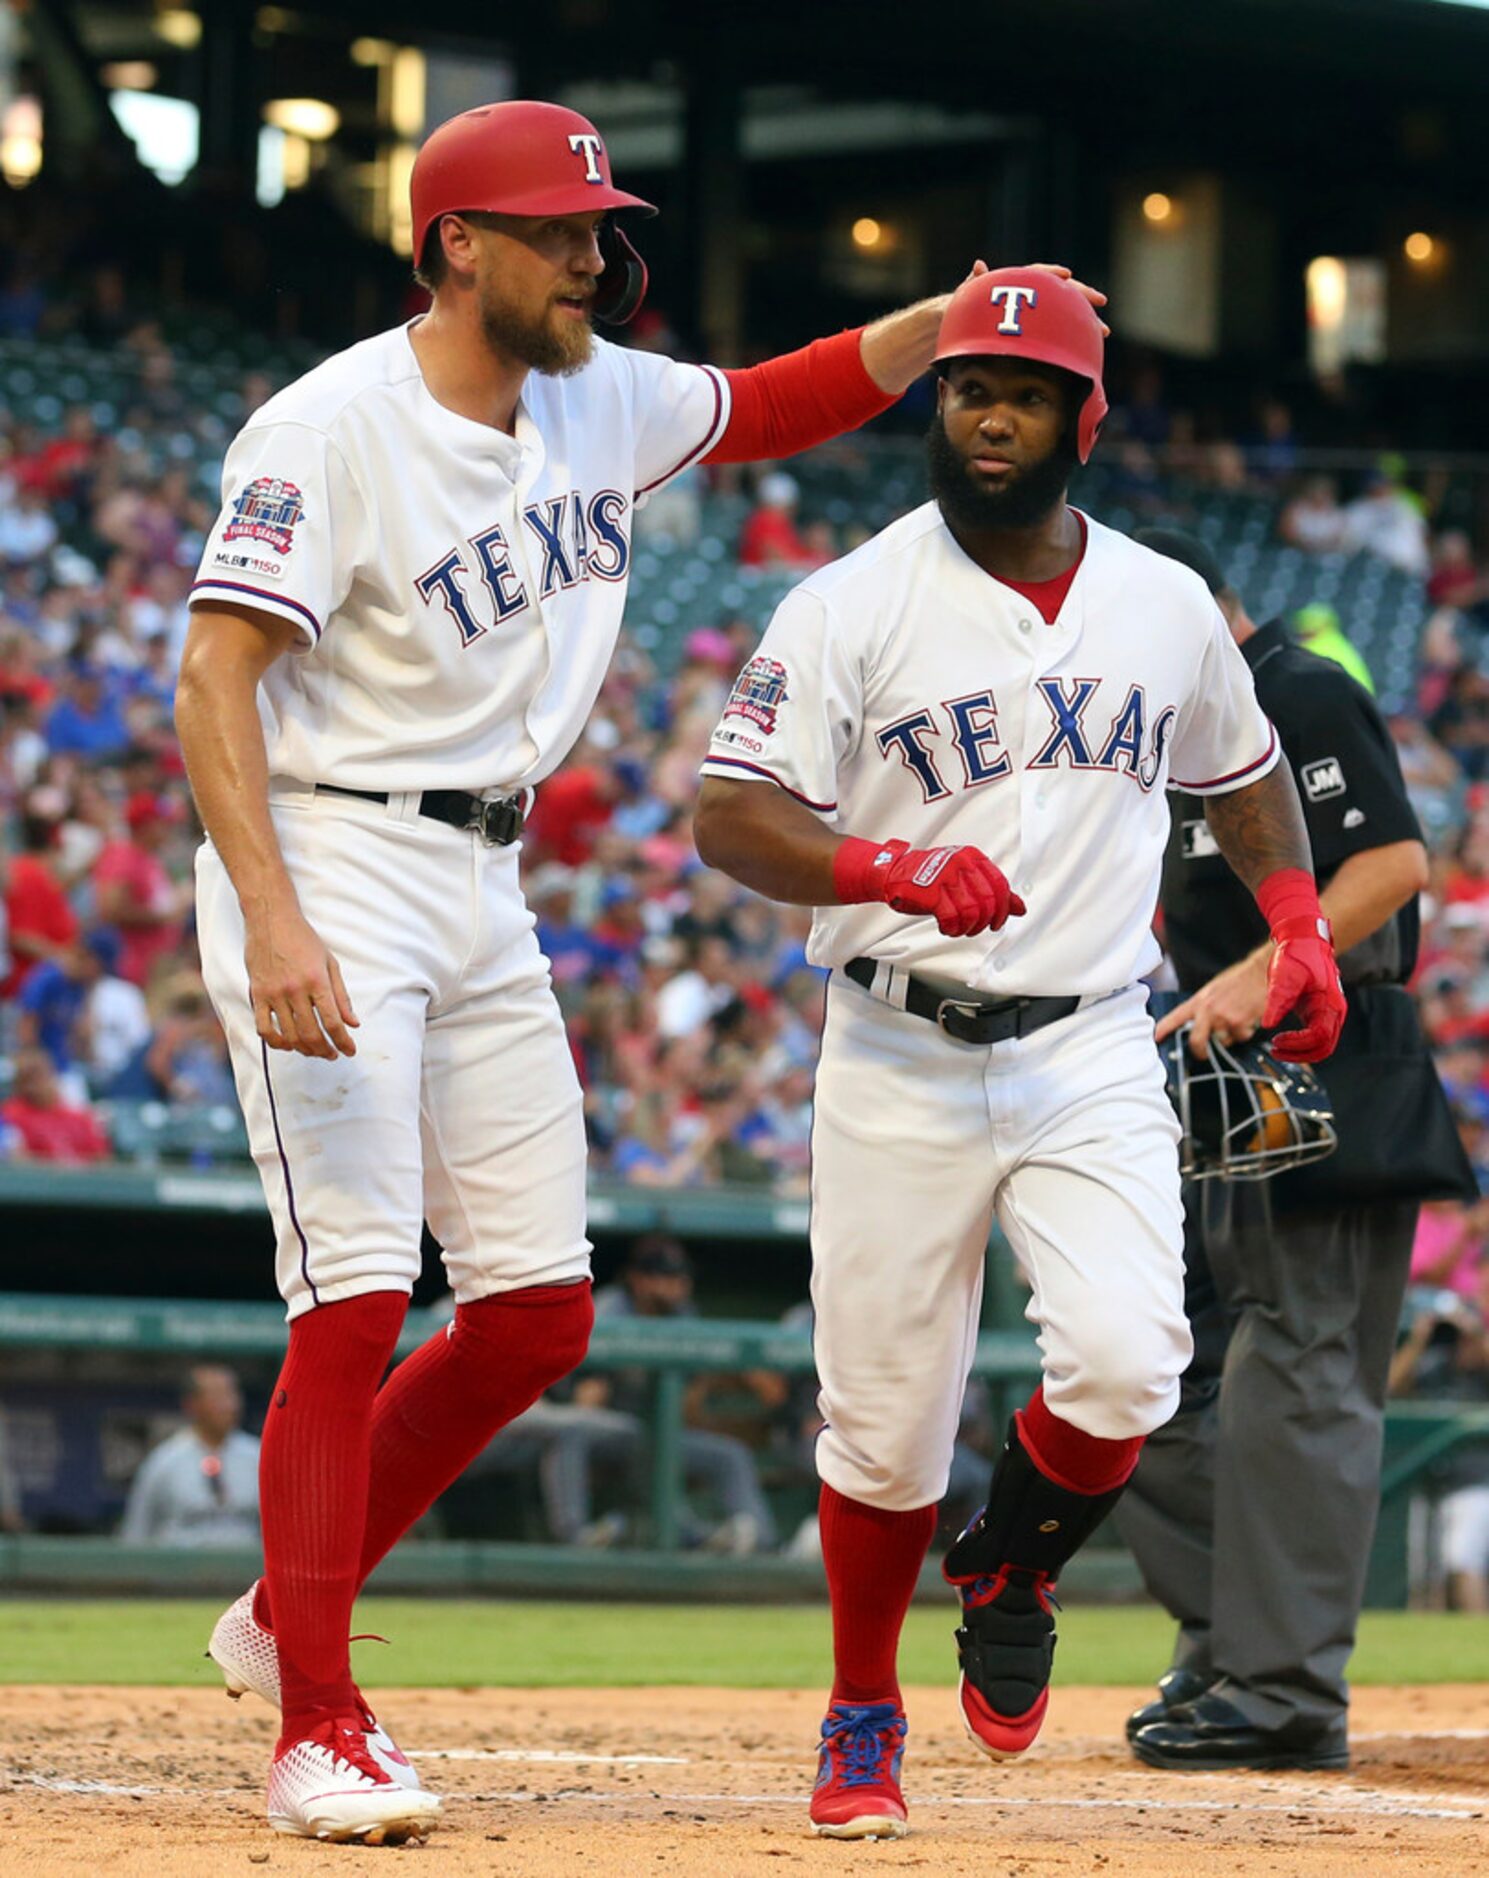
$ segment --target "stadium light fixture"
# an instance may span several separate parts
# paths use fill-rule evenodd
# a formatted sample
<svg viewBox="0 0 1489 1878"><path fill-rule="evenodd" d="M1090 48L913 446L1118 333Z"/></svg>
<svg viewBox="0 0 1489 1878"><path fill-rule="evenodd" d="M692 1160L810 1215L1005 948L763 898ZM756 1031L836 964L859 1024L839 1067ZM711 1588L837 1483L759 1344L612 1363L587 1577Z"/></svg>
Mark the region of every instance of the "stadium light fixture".
<svg viewBox="0 0 1489 1878"><path fill-rule="evenodd" d="M353 40L349 48L349 56L353 64L364 67L378 67L392 63L398 49L392 41L363 36Z"/></svg>
<svg viewBox="0 0 1489 1878"><path fill-rule="evenodd" d="M1403 250L1408 260L1419 266L1427 265L1439 255L1439 245L1430 234L1422 231L1416 231L1408 234L1403 243Z"/></svg>
<svg viewBox="0 0 1489 1878"><path fill-rule="evenodd" d="M388 70L387 93L387 120L399 139L419 141L426 128L427 96L427 65L424 53L419 48L404 46L396 50Z"/></svg>
<svg viewBox="0 0 1489 1878"><path fill-rule="evenodd" d="M302 136L292 133L284 133L280 152L280 165L284 190L296 190L305 186L309 180L311 169L311 143Z"/></svg>
<svg viewBox="0 0 1489 1878"><path fill-rule="evenodd" d="M0 174L11 188L22 188L31 182L40 171L42 163L42 108L39 100L31 95L13 98L0 117Z"/></svg>
<svg viewBox="0 0 1489 1878"><path fill-rule="evenodd" d="M174 47L184 50L194 49L202 38L202 21L197 13L186 8L166 7L157 12L154 23L156 34Z"/></svg>
<svg viewBox="0 0 1489 1878"><path fill-rule="evenodd" d="M341 124L340 114L336 107L326 101L310 98L273 99L265 105L263 115L266 123L289 134L314 142L324 141L334 136Z"/></svg>
<svg viewBox="0 0 1489 1878"><path fill-rule="evenodd" d="M852 225L851 236L855 246L864 250L872 250L879 247L884 237L884 229L880 222L874 218L865 216L857 219Z"/></svg>
<svg viewBox="0 0 1489 1878"><path fill-rule="evenodd" d="M384 209L386 214L389 244L396 254L410 259L413 253L412 224L409 196L409 187L416 150L412 143L400 142L388 147L384 182Z"/></svg>
<svg viewBox="0 0 1489 1878"><path fill-rule="evenodd" d="M1150 224L1161 225L1170 221L1173 216L1174 206L1172 198L1164 192L1154 191L1143 197L1142 211L1145 218Z"/></svg>
<svg viewBox="0 0 1489 1878"><path fill-rule="evenodd" d="M100 76L105 87L111 90L152 91L158 80L158 68L151 62L144 60L122 60L109 63L102 67Z"/></svg>
<svg viewBox="0 0 1489 1878"><path fill-rule="evenodd" d="M1343 324L1347 302L1347 276L1344 264L1337 256L1320 256L1310 262L1306 271L1306 282L1309 324L1318 330L1334 331Z"/></svg>

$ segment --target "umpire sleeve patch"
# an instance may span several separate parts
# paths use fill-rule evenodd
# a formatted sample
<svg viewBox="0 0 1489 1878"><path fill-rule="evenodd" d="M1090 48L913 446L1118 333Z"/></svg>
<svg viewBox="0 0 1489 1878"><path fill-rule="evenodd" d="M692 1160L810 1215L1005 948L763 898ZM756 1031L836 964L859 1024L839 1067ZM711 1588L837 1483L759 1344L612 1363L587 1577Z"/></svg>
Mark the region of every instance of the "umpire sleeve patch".
<svg viewBox="0 0 1489 1878"><path fill-rule="evenodd" d="M1346 782L1342 766L1338 758L1328 757L1303 766L1300 771L1307 799L1315 802L1344 794L1346 789Z"/></svg>

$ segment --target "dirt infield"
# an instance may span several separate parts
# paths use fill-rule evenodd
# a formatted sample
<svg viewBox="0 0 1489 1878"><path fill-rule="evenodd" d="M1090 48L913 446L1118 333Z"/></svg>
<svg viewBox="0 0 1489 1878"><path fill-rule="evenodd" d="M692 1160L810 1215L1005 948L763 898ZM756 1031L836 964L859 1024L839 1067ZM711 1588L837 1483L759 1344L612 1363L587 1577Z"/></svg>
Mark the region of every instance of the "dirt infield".
<svg viewBox="0 0 1489 1878"><path fill-rule="evenodd" d="M905 1770L913 1833L904 1841L853 1846L811 1839L804 1822L820 1699L816 1693L712 1690L396 1691L384 1713L427 1783L448 1796L445 1825L425 1846L398 1851L320 1846L273 1836L262 1821L263 1780L274 1720L262 1704L180 1689L0 1688L0 1858L8 1878L99 1871L163 1878L211 1878L256 1868L353 1874L402 1858L428 1874L656 1874L775 1874L913 1867L939 1878L1038 1878L1044 1874L1277 1874L1279 1878L1364 1878L1385 1871L1458 1877L1484 1868L1489 1791L1489 1686L1362 1690L1355 1699L1355 1762L1348 1774L1183 1776L1141 1770L1118 1744L1122 1718L1140 1691L1059 1688L1042 1742L1018 1765L991 1767L964 1740L949 1689L910 1691L911 1740Z"/></svg>

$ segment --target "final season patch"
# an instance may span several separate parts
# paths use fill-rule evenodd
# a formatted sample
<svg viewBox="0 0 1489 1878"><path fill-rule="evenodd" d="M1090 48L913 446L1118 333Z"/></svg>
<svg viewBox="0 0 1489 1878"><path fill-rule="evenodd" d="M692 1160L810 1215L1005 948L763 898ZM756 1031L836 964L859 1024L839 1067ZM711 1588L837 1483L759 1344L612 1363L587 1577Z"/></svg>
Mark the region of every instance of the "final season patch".
<svg viewBox="0 0 1489 1878"><path fill-rule="evenodd" d="M283 479L262 477L246 485L234 501L232 519L222 533L223 543L244 537L264 543L283 556L291 548L294 529L304 518L303 494L296 485Z"/></svg>
<svg viewBox="0 0 1489 1878"><path fill-rule="evenodd" d="M779 661L757 655L747 663L737 679L723 715L741 717L754 724L768 737L775 731L779 707L787 699L786 668Z"/></svg>

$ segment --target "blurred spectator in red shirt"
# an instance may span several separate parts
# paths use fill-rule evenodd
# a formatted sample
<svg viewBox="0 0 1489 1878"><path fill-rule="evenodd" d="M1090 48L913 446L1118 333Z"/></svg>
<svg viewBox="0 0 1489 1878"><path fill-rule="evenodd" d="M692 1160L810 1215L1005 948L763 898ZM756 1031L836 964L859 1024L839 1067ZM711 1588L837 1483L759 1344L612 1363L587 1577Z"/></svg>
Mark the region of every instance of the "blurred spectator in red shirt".
<svg viewBox="0 0 1489 1878"><path fill-rule="evenodd" d="M17 1130L26 1157L60 1163L83 1163L109 1158L109 1141L95 1116L85 1109L70 1106L63 1101L55 1068L44 1049L28 1049L18 1052L15 1061L14 1094L0 1106L0 1120Z"/></svg>
<svg viewBox="0 0 1489 1878"><path fill-rule="evenodd" d="M49 503L70 498L91 465L98 446L97 430L90 410L85 406L73 406L66 414L62 433L49 439L33 454L15 465L16 478L24 485L38 490Z"/></svg>
<svg viewBox="0 0 1489 1878"><path fill-rule="evenodd" d="M53 695L54 685L36 668L41 651L38 643L24 632L18 630L0 635L0 693L9 696L19 696L36 706L45 706Z"/></svg>
<svg viewBox="0 0 1489 1878"><path fill-rule="evenodd" d="M174 883L159 856L173 825L181 819L179 808L171 799L142 792L130 797L126 810L129 838L112 840L102 849L92 875L99 920L119 930L121 942L119 976L144 988L157 961L172 952L181 938L183 915L190 900L190 887Z"/></svg>
<svg viewBox="0 0 1489 1878"><path fill-rule="evenodd" d="M821 558L797 528L795 516L799 495L798 486L792 476L777 471L764 475L759 484L758 505L745 521L738 547L738 560L742 566L764 566L808 567L819 565Z"/></svg>
<svg viewBox="0 0 1489 1878"><path fill-rule="evenodd" d="M30 810L22 816L20 853L9 859L4 885L6 918L12 967L0 990L0 997L14 999L35 966L44 960L61 959L78 936L78 922L53 871L49 856L57 840L57 822Z"/></svg>
<svg viewBox="0 0 1489 1878"><path fill-rule="evenodd" d="M1432 548L1432 569L1426 584L1428 597L1433 605L1462 609L1474 606L1489 596L1489 580L1476 565L1469 536L1461 530L1447 530L1436 539Z"/></svg>
<svg viewBox="0 0 1489 1878"><path fill-rule="evenodd" d="M555 861L569 867L581 866L590 859L597 833L610 823L618 791L617 781L607 768L598 764L563 769L542 784L524 830L524 841L529 865Z"/></svg>

